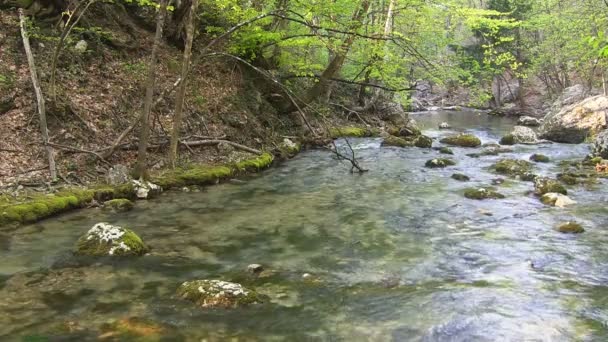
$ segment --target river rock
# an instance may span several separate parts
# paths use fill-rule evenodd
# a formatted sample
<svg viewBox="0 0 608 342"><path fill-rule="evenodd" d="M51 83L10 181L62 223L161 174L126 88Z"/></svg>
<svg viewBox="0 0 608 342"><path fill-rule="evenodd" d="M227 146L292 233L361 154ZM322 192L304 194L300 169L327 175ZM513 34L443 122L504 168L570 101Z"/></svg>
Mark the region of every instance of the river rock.
<svg viewBox="0 0 608 342"><path fill-rule="evenodd" d="M595 140L594 145L594 153L595 155L605 159L608 159L608 130L604 130L599 134Z"/></svg>
<svg viewBox="0 0 608 342"><path fill-rule="evenodd" d="M106 176L106 180L109 185L115 186L124 184L129 183L131 179L128 168L124 165L118 164L110 168Z"/></svg>
<svg viewBox="0 0 608 342"><path fill-rule="evenodd" d="M557 231L561 232L562 233L573 234L577 234L582 233L585 231L583 227L579 224L575 222L567 222L562 224L561 224L556 227Z"/></svg>
<svg viewBox="0 0 608 342"><path fill-rule="evenodd" d="M437 150L442 154L447 154L452 155L454 154L453 150L449 148L444 146L445 147L441 147Z"/></svg>
<svg viewBox="0 0 608 342"><path fill-rule="evenodd" d="M608 109L608 97L600 95L588 98L578 103L563 108L559 111L550 113L546 116L540 130L540 134L542 138L557 142L568 143L583 143L587 138L595 135L602 131L607 125L606 113Z"/></svg>
<svg viewBox="0 0 608 342"><path fill-rule="evenodd" d="M535 144L539 142L538 137L535 131L528 127L520 126L515 126L512 132L505 136L500 140L500 144L503 145L526 144Z"/></svg>
<svg viewBox="0 0 608 342"><path fill-rule="evenodd" d="M443 122L439 124L439 129L451 129L451 127L447 122Z"/></svg>
<svg viewBox="0 0 608 342"><path fill-rule="evenodd" d="M162 192L162 188L159 186L148 181L131 180L133 185L138 199L149 199L157 196Z"/></svg>
<svg viewBox="0 0 608 342"><path fill-rule="evenodd" d="M416 137L421 135L421 131L418 126L415 120L411 119L409 119L405 124L404 126L400 127L398 134L399 136L404 137Z"/></svg>
<svg viewBox="0 0 608 342"><path fill-rule="evenodd" d="M384 146L405 147L409 147L413 146L413 142L407 140L403 138L392 135L387 135L389 136L385 137L381 145Z"/></svg>
<svg viewBox="0 0 608 342"><path fill-rule="evenodd" d="M433 141L432 138L429 137L424 135L419 135L414 141L414 146L421 148L431 148L432 146Z"/></svg>
<svg viewBox="0 0 608 342"><path fill-rule="evenodd" d="M495 163L492 167L497 173L505 175L514 177L527 178L531 177L532 164L529 162L524 160L506 159L502 159Z"/></svg>
<svg viewBox="0 0 608 342"><path fill-rule="evenodd" d="M440 142L450 145L464 147L477 147L481 145L481 140L474 135L470 134L461 134L457 135L451 136L441 139Z"/></svg>
<svg viewBox="0 0 608 342"><path fill-rule="evenodd" d="M537 177L534 181L535 193L540 196L544 195L548 193L558 193L563 195L567 195L567 190L559 181L545 177Z"/></svg>
<svg viewBox="0 0 608 342"><path fill-rule="evenodd" d="M185 299L191 301L204 308L235 308L263 302L263 297L254 291L246 288L239 284L220 280L194 280L185 282L178 288L176 293L179 298Z"/></svg>
<svg viewBox="0 0 608 342"><path fill-rule="evenodd" d="M502 199L506 197L501 194L490 188L486 188L482 187L483 188L477 188L465 189L464 196L469 199L481 200L488 199Z"/></svg>
<svg viewBox="0 0 608 342"><path fill-rule="evenodd" d="M451 178L459 181L466 182L470 180L470 177L466 175L459 173L455 173L451 175Z"/></svg>
<svg viewBox="0 0 608 342"><path fill-rule="evenodd" d="M110 210L116 212L124 212L132 210L134 207L134 203L128 199L124 199L120 198L119 199L115 199L107 201L103 203L103 209L106 210Z"/></svg>
<svg viewBox="0 0 608 342"><path fill-rule="evenodd" d="M533 154L530 158L531 161L539 163L546 163L550 162L550 158L548 156L541 154Z"/></svg>
<svg viewBox="0 0 608 342"><path fill-rule="evenodd" d="M567 196L559 193L545 193L541 198L541 202L544 204L558 207L563 208L567 206L573 205L577 203L577 202L571 199Z"/></svg>
<svg viewBox="0 0 608 342"><path fill-rule="evenodd" d="M143 255L149 251L149 247L145 244L138 235L129 229L112 225L108 223L98 223L91 228L88 232L79 239L76 245L75 254L79 255L96 256L139 256Z"/></svg>
<svg viewBox="0 0 608 342"><path fill-rule="evenodd" d="M536 127L541 125L541 121L540 119L528 116L523 116L518 119L517 124L520 126Z"/></svg>
<svg viewBox="0 0 608 342"><path fill-rule="evenodd" d="M431 168L444 168L450 166L456 165L456 162L450 159L444 158L435 158L437 159L428 160L425 164L426 167Z"/></svg>
<svg viewBox="0 0 608 342"><path fill-rule="evenodd" d="M247 271L250 273L254 274L258 274L264 271L264 267L262 265L258 264L250 264L249 266L248 264Z"/></svg>

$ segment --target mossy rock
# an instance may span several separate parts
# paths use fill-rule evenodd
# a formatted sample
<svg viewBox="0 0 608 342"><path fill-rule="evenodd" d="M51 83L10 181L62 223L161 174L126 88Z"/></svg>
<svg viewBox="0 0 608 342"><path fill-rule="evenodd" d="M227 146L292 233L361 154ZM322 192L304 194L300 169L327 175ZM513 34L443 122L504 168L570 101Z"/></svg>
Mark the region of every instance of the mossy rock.
<svg viewBox="0 0 608 342"><path fill-rule="evenodd" d="M583 227L579 224L575 222L566 222L556 227L557 231L568 234L577 234L582 233L585 231Z"/></svg>
<svg viewBox="0 0 608 342"><path fill-rule="evenodd" d="M366 129L357 127L334 127L329 130L330 136L334 139L345 137L367 137L371 136L371 132Z"/></svg>
<svg viewBox="0 0 608 342"><path fill-rule="evenodd" d="M533 154L530 158L531 161L539 163L546 163L550 162L550 158L548 156L541 154Z"/></svg>
<svg viewBox="0 0 608 342"><path fill-rule="evenodd" d="M541 202L546 205L560 207L564 207L576 204L576 202L571 199L567 196L562 194L556 193L547 193L541 196Z"/></svg>
<svg viewBox="0 0 608 342"><path fill-rule="evenodd" d="M559 181L552 179L544 177L538 177L534 180L535 192L537 195L541 196L548 193L557 193L561 194L566 195L568 194L567 190Z"/></svg>
<svg viewBox="0 0 608 342"><path fill-rule="evenodd" d="M515 145L515 137L511 134L509 134L502 137L499 142L500 145Z"/></svg>
<svg viewBox="0 0 608 342"><path fill-rule="evenodd" d="M110 210L116 212L124 212L132 210L134 208L134 204L131 200L122 198L118 199L115 199L104 202L103 207L106 210Z"/></svg>
<svg viewBox="0 0 608 342"><path fill-rule="evenodd" d="M148 246L144 243L138 235L131 230L126 228L111 225L107 223L98 223L93 227L77 241L75 252L76 255L95 256L141 256L150 251Z"/></svg>
<svg viewBox="0 0 608 342"><path fill-rule="evenodd" d="M183 283L178 289L176 293L177 297L191 301L204 308L236 308L246 306L252 304L264 302L265 297L252 290L245 288L241 284L217 280L195 280Z"/></svg>
<svg viewBox="0 0 608 342"><path fill-rule="evenodd" d="M474 135L470 134L460 134L441 139L440 142L446 144L455 146L466 147L477 147L481 146L481 140Z"/></svg>
<svg viewBox="0 0 608 342"><path fill-rule="evenodd" d="M558 180L567 185L574 185L578 184L578 180L576 176L572 174L566 173L564 174L558 174L557 177Z"/></svg>
<svg viewBox="0 0 608 342"><path fill-rule="evenodd" d="M112 340L145 341L161 341L168 334L169 330L174 330L166 326L148 319L133 317L129 317L118 320L111 323L105 324L101 327L102 335L100 336L107 336L112 338Z"/></svg>
<svg viewBox="0 0 608 342"><path fill-rule="evenodd" d="M412 142L403 138L391 135L385 137L381 145L384 146L405 147L409 147L414 146Z"/></svg>
<svg viewBox="0 0 608 342"><path fill-rule="evenodd" d="M491 188L485 188L475 188L465 189L464 196L469 199L479 200L490 199L502 199L506 197L498 192Z"/></svg>
<svg viewBox="0 0 608 342"><path fill-rule="evenodd" d="M447 147L443 146L445 147L440 147L438 151L442 154L454 155L452 154L454 154L453 150L448 147Z"/></svg>
<svg viewBox="0 0 608 342"><path fill-rule="evenodd" d="M514 151L511 149L496 147L490 147L478 153L467 154L468 157L477 158L485 156L496 156L502 153L510 153Z"/></svg>
<svg viewBox="0 0 608 342"><path fill-rule="evenodd" d="M426 167L431 168L444 168L450 166L456 165L456 162L450 159L444 158L435 158L437 159L432 159L427 161L425 164Z"/></svg>
<svg viewBox="0 0 608 342"><path fill-rule="evenodd" d="M263 154L255 158L242 161L235 164L236 170L240 172L256 172L266 168L270 167L274 159L273 155L269 153L263 153Z"/></svg>
<svg viewBox="0 0 608 342"><path fill-rule="evenodd" d="M286 138L285 138L282 143L278 146L279 154L282 158L287 159L291 158L298 154L300 152L301 148L301 144L295 142L290 139Z"/></svg>
<svg viewBox="0 0 608 342"><path fill-rule="evenodd" d="M31 223L74 209L83 207L90 203L93 199L93 192L89 190L77 189L73 189L60 192L50 195L39 195L32 197L4 202L0 207L0 225Z"/></svg>
<svg viewBox="0 0 608 342"><path fill-rule="evenodd" d="M451 178L460 181L465 182L470 181L470 177L466 175L459 173L455 173L451 175Z"/></svg>
<svg viewBox="0 0 608 342"><path fill-rule="evenodd" d="M518 176L523 178L527 178L531 172L533 166L530 162L523 160L507 159L503 159L495 163L492 167L497 173L514 177Z"/></svg>
<svg viewBox="0 0 608 342"><path fill-rule="evenodd" d="M432 146L433 141L430 137L423 135L421 135L414 139L414 146L418 147L419 148L431 148Z"/></svg>

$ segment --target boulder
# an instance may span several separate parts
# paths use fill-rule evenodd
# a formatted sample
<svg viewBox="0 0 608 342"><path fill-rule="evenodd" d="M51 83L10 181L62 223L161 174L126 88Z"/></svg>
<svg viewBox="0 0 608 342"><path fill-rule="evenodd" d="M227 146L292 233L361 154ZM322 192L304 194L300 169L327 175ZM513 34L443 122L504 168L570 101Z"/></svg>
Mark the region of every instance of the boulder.
<svg viewBox="0 0 608 342"><path fill-rule="evenodd" d="M541 198L541 202L544 204L562 208L578 203L567 196L559 193L545 193Z"/></svg>
<svg viewBox="0 0 608 342"><path fill-rule="evenodd" d="M520 126L515 126L512 132L505 136L500 140L500 144L503 145L526 144L534 144L538 143L538 137L535 131L528 127Z"/></svg>
<svg viewBox="0 0 608 342"><path fill-rule="evenodd" d="M455 153L450 148L443 146L445 147L441 147L437 150L442 154L447 154L452 155Z"/></svg>
<svg viewBox="0 0 608 342"><path fill-rule="evenodd" d="M475 136L471 134L461 134L457 135L451 136L441 139L440 142L450 145L464 147L477 147L481 145L481 140Z"/></svg>
<svg viewBox="0 0 608 342"><path fill-rule="evenodd" d="M415 120L411 119L409 119L406 123L406 124L401 127L398 132L398 135L402 137L416 137L421 135L421 131L418 126Z"/></svg>
<svg viewBox="0 0 608 342"><path fill-rule="evenodd" d="M563 108L577 103L583 101L588 94L587 94L583 85L578 84L564 89L561 95L555 100L551 106L550 111L553 112L558 112Z"/></svg>
<svg viewBox="0 0 608 342"><path fill-rule="evenodd" d="M301 145L297 143L288 138L284 138L282 142L280 143L278 148L280 153L281 157L286 158L291 158L295 156L301 149Z"/></svg>
<svg viewBox="0 0 608 342"><path fill-rule="evenodd" d="M110 168L106 176L106 182L110 185L115 186L124 184L129 183L131 179L128 168L124 165L118 164Z"/></svg>
<svg viewBox="0 0 608 342"><path fill-rule="evenodd" d="M246 288L239 284L220 280L194 280L185 282L178 288L176 293L179 298L185 299L191 301L204 308L236 308L263 302L263 297L254 291Z"/></svg>
<svg viewBox="0 0 608 342"><path fill-rule="evenodd" d="M532 165L530 162L523 160L507 159L503 159L495 163L492 167L497 173L508 176L524 178L528 179L531 175Z"/></svg>
<svg viewBox="0 0 608 342"><path fill-rule="evenodd" d="M535 127L540 126L542 122L541 121L540 119L528 116L523 116L519 118L517 122L517 125L522 126Z"/></svg>
<svg viewBox="0 0 608 342"><path fill-rule="evenodd" d="M550 162L550 158L548 156L541 154L533 154L530 158L531 161L539 163L546 163Z"/></svg>
<svg viewBox="0 0 608 342"><path fill-rule="evenodd" d="M556 227L557 231L561 232L562 233L573 234L577 234L582 233L585 231L583 227L579 224L575 222L566 222Z"/></svg>
<svg viewBox="0 0 608 342"><path fill-rule="evenodd" d="M594 153L595 155L605 159L608 159L608 130L604 130L599 134L595 140L594 145Z"/></svg>
<svg viewBox="0 0 608 342"><path fill-rule="evenodd" d="M582 143L588 138L600 133L606 127L607 123L606 115L608 108L608 97L604 96L595 96L586 99L578 103L565 107L558 111L549 113L545 118L543 123L540 128L540 134L542 138L557 142L568 143Z"/></svg>
<svg viewBox="0 0 608 342"><path fill-rule="evenodd" d="M95 225L77 241L75 252L76 255L97 256L140 256L146 254L150 249L135 232L129 229L112 225L108 223L99 223Z"/></svg>
<svg viewBox="0 0 608 342"><path fill-rule="evenodd" d="M534 180L535 194L540 196L544 195L548 193L558 193L563 195L567 195L567 190L559 181L545 177L538 177Z"/></svg>
<svg viewBox="0 0 608 342"><path fill-rule="evenodd" d="M437 159L428 160L424 165L428 168L444 168L448 166L451 166L456 165L456 162L450 159L444 158L435 158Z"/></svg>
<svg viewBox="0 0 608 342"><path fill-rule="evenodd" d="M103 203L103 209L106 210L110 210L116 212L124 212L132 210L134 207L134 203L128 199L124 199L120 198L118 199L114 199L107 201Z"/></svg>
<svg viewBox="0 0 608 342"><path fill-rule="evenodd" d="M451 175L451 178L459 181L466 182L470 180L470 177L466 175L459 173L455 173Z"/></svg>
<svg viewBox="0 0 608 342"><path fill-rule="evenodd" d="M407 147L409 147L413 146L413 142L400 137L395 136L391 135L388 135L383 141L381 144L383 146Z"/></svg>
<svg viewBox="0 0 608 342"><path fill-rule="evenodd" d="M148 181L131 180L136 194L138 199L149 199L154 197L158 195L162 192L162 188L159 186Z"/></svg>
<svg viewBox="0 0 608 342"><path fill-rule="evenodd" d="M490 188L485 188L477 188L465 189L464 196L469 199L479 200L490 199L502 199L506 197L501 194Z"/></svg>
<svg viewBox="0 0 608 342"><path fill-rule="evenodd" d="M443 122L439 124L439 129L451 129L451 127L447 122Z"/></svg>
<svg viewBox="0 0 608 342"><path fill-rule="evenodd" d="M74 48L74 50L78 53L82 54L86 52L88 48L88 44L87 41L83 40L79 40L81 41L78 41Z"/></svg>
<svg viewBox="0 0 608 342"><path fill-rule="evenodd" d="M421 148L431 148L432 146L433 141L430 137L423 135L419 135L414 141L414 146Z"/></svg>

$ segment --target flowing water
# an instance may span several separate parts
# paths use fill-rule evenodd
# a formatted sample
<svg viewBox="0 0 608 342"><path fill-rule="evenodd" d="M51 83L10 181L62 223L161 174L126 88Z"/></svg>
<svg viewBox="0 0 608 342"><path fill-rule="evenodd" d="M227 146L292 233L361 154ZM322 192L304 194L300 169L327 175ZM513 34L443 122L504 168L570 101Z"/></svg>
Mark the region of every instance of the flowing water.
<svg viewBox="0 0 608 342"><path fill-rule="evenodd" d="M453 148L458 165L441 170L423 168L425 161L440 155L436 151L414 148L380 148L381 139L352 139L353 146L363 165L371 171L363 175L350 174L348 166L333 159L327 151L308 151L243 183L226 183L197 192L170 192L153 201L138 202L135 210L122 214L108 214L93 208L53 218L0 237L0 340L94 340L102 335L105 323L135 316L163 327L161 335L165 340L203 340L418 341L604 341L608 339L608 220L606 204L608 193L604 182L592 189L581 186L569 187L570 197L579 203L566 209L543 206L530 192L533 184L509 179L497 188L507 199L478 201L463 198L465 187L488 185L498 176L487 168L500 157L526 158L536 152L552 157L552 163L535 165L535 173L556 176L559 160L581 158L590 151L587 145L546 144L534 146L515 146L513 154L472 158L465 155L479 149ZM100 220L133 228L153 249L152 254L136 259L79 260L69 253L79 236ZM271 297L268 303L235 310L203 310L172 296L181 282L195 279L220 279L237 281ZM427 136L438 137L460 131L475 133L485 143L495 142L513 126L513 121L469 112L416 115ZM553 227L569 219L582 223L587 232L577 235L560 234ZM260 263L275 273L256 279L245 272L249 263ZM468 174L472 182L464 183L449 178L454 171ZM450 132L435 129L440 121L448 121L454 127ZM310 273L313 278L303 279L303 273Z"/></svg>

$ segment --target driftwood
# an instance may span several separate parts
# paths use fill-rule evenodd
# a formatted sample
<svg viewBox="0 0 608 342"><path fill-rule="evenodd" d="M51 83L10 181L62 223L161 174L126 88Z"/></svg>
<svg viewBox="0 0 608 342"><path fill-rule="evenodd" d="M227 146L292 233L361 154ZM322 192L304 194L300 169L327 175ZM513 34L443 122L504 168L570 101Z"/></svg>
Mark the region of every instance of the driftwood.
<svg viewBox="0 0 608 342"><path fill-rule="evenodd" d="M29 38L26 29L26 18L23 9L19 9L20 25L21 33L30 71L31 78L36 95L40 124L41 133L49 164L49 170L52 181L56 181L57 175L55 162L53 154L53 149L49 143L49 137L46 118L45 102L39 82L36 69L34 57L32 53Z"/></svg>

